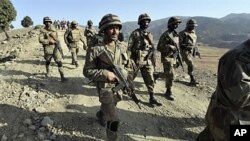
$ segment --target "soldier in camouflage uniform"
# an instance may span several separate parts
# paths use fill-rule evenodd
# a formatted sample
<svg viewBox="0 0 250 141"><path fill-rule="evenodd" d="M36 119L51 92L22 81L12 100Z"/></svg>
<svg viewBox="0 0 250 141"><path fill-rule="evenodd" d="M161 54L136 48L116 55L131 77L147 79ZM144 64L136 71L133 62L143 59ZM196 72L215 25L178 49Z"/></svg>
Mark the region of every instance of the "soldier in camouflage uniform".
<svg viewBox="0 0 250 141"><path fill-rule="evenodd" d="M167 91L166 89L165 95L168 100L174 100L173 96L172 98L172 93L171 89L174 78L175 68L174 68L176 64L176 59L174 56L174 54L178 52L179 48L179 36L175 29L179 27L177 26L181 23L181 19L178 17L171 17L168 21L168 30L167 30L162 34L158 43L157 49L161 54L161 61L163 64L164 71L166 78L166 85Z"/></svg>
<svg viewBox="0 0 250 141"><path fill-rule="evenodd" d="M110 66L105 63L98 56L102 51L106 50L112 59L114 64L119 65L126 76L128 74L125 66L128 62L128 57L126 51L127 50L125 44L118 41L118 34L122 27L121 21L120 21L118 16L112 14L108 14L103 17L99 23L99 28L102 33L104 33L104 38L102 43L96 46L90 48L87 53L85 65L83 71L84 76L85 76L92 80L96 83L97 89L99 96L99 101L101 102L101 106L100 110L96 114L101 124L104 126L106 125L106 131L108 140L112 141L117 139L117 133L119 122L117 114L116 107L117 102L121 99L120 95L122 94L122 90L117 93L113 93L112 89L115 85L117 78Z"/></svg>
<svg viewBox="0 0 250 141"><path fill-rule="evenodd" d="M93 27L93 23L90 19L89 21L88 19L87 24L88 25L85 29L84 34L87 40L87 47L89 48L94 46L95 45L94 41L94 37L96 33L97 35L95 28Z"/></svg>
<svg viewBox="0 0 250 141"><path fill-rule="evenodd" d="M75 65L77 67L79 66L78 59L77 61L77 57L79 50L79 41L82 41L83 45L83 47L86 51L86 40L84 36L82 34L80 29L78 28L77 27L77 23L76 21L72 21L70 27L70 29L66 30L65 34L64 35L64 40L70 51L72 56L72 65Z"/></svg>
<svg viewBox="0 0 250 141"><path fill-rule="evenodd" d="M153 79L154 68L153 63L151 58L148 58L150 51L154 51L153 38L152 34L148 31L147 32L148 26L151 20L149 16L145 13L140 15L138 19L138 23L140 27L132 32L129 38L128 45L128 49L130 56L130 57L135 63L137 67L136 73L132 74L133 80L137 75L139 70L140 70L144 81L147 87L149 95L150 95L149 102L151 104L155 104L160 106L161 104L157 102L157 101L154 97L154 77Z"/></svg>
<svg viewBox="0 0 250 141"><path fill-rule="evenodd" d="M211 100L205 117L206 121L206 127L200 134L197 139L197 141L229 141L230 133L229 128L230 130L230 125L250 125L250 73L249 75L250 69L250 39L249 39L232 50L228 52L221 57L219 61L218 72L217 86L215 91L211 98Z"/></svg>
<svg viewBox="0 0 250 141"><path fill-rule="evenodd" d="M58 66L58 68L61 78L61 82L64 82L68 80L64 77L64 74L62 62L62 57L59 51L56 47L56 41L53 37L55 36L58 37L58 35L56 31L56 29L51 26L52 22L52 20L48 17L44 17L43 20L43 24L46 26L40 30L39 38L39 42L43 45L44 51L44 57L46 61L45 65L46 67L46 77L50 77L50 63L52 58L54 59Z"/></svg>
<svg viewBox="0 0 250 141"><path fill-rule="evenodd" d="M182 59L187 65L188 67L188 73L190 76L190 83L191 85L195 85L198 84L194 78L193 73L194 68L194 64L192 60L192 52L196 46L197 36L194 29L196 25L197 26L198 26L196 21L193 19L189 19L186 24L186 28L182 31L179 33L180 39L180 48Z"/></svg>

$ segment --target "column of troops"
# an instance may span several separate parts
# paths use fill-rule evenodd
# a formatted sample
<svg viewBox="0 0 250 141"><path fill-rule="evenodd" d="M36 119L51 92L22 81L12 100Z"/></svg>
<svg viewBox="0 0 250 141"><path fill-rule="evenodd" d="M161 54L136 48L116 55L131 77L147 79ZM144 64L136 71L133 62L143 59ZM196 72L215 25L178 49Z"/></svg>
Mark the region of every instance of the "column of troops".
<svg viewBox="0 0 250 141"><path fill-rule="evenodd" d="M118 16L113 14L108 14L103 16L99 23L99 29L98 33L93 26L93 22L89 20L83 34L77 26L77 21L72 21L69 26L64 35L64 40L70 51L72 56L72 65L79 67L77 56L79 49L79 41L83 41L83 47L86 51L86 58L83 70L84 76L90 79L95 85L97 89L100 103L101 103L100 109L96 114L101 125L106 127L106 132L108 140L117 140L117 133L119 125L119 119L117 115L116 105L122 98L123 93L130 95L136 104L140 107L141 101L136 97L133 82L139 71L147 88L149 96L149 104L159 106L163 105L154 97L154 89L156 78L161 77L165 79L165 86L166 90L164 94L168 100L174 100L172 88L175 73L175 69L179 66L183 67L184 61L187 66L187 72L190 77L189 85L195 85L199 84L196 80L193 73L194 69L194 64L192 58L196 56L200 56L197 45L197 36L194 28L198 25L195 19L188 19L185 29L178 33L176 30L182 21L179 17L170 17L167 23L167 29L160 37L158 44L155 46L152 33L148 31L149 24L151 20L150 16L145 13L138 16L138 25L140 26L131 33L126 45L123 34L121 34L122 24ZM51 27L52 22L49 17L44 17L43 22L45 26L41 31L39 38L39 42L44 46L44 57L46 61L46 77L50 77L49 63L53 57L56 63L57 63L62 82L66 82L68 79L64 77L62 65L62 54L58 46L58 36L56 30ZM217 101L219 95L226 93L232 93L231 90L224 92L219 84L217 90L213 96L216 102L211 102L206 118L208 123L206 128L199 136L196 140L225 140L228 136L225 130L220 128L217 124L214 117L214 113L212 113L211 108L215 109L219 107L223 107L223 102ZM156 50L160 52L161 56L161 62L163 65L163 73L157 73L155 69L156 61ZM224 121L229 120L226 118L219 118ZM249 41L246 46L250 46ZM226 58L220 61L226 61ZM247 88L249 89L249 84Z"/></svg>

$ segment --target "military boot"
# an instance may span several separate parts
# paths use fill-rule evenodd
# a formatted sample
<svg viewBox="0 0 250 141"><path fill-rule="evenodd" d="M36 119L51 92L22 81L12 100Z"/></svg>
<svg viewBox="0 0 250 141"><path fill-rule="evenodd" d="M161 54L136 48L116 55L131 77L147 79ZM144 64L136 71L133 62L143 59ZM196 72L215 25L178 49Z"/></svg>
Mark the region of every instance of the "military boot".
<svg viewBox="0 0 250 141"><path fill-rule="evenodd" d="M149 102L152 106L154 104L158 106L162 106L162 104L157 101L154 97L154 94L152 93L150 93L150 97Z"/></svg>
<svg viewBox="0 0 250 141"><path fill-rule="evenodd" d="M108 121L107 124L106 132L107 136L107 140L110 141L117 141L118 136L117 133L119 125L119 121Z"/></svg>
<svg viewBox="0 0 250 141"><path fill-rule="evenodd" d="M98 111L96 114L96 118L97 117L99 122L101 126L105 127L106 125L106 121L104 117L104 115L102 111Z"/></svg>
<svg viewBox="0 0 250 141"><path fill-rule="evenodd" d="M190 83L188 84L195 86L198 84L200 83L196 82L196 80L195 80L193 75L190 75Z"/></svg>
<svg viewBox="0 0 250 141"><path fill-rule="evenodd" d="M61 82L63 83L68 81L68 79L64 77L64 75L63 68L61 67L59 67L59 71L61 78Z"/></svg>
<svg viewBox="0 0 250 141"><path fill-rule="evenodd" d="M46 72L45 77L47 78L51 77L49 65L46 65Z"/></svg>
<svg viewBox="0 0 250 141"><path fill-rule="evenodd" d="M171 88L167 88L166 92L165 93L166 98L169 100L174 101L174 97L173 99L172 94Z"/></svg>

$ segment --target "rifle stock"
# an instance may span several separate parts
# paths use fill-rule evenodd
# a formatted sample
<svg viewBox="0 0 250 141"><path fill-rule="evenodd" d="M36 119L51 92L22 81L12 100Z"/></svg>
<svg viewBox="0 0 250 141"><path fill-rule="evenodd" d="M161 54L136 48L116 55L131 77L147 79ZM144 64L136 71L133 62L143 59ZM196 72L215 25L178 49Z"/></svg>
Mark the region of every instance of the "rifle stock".
<svg viewBox="0 0 250 141"><path fill-rule="evenodd" d="M117 77L117 83L115 87L113 88L112 89L113 92L119 92L117 91L122 90L126 92L138 106L141 110L141 108L139 104L140 100L136 97L134 90L134 87L132 81L125 77L122 72L120 67L114 64L111 59L106 50L103 50L98 56L99 59L105 63L111 66L111 67L113 71Z"/></svg>

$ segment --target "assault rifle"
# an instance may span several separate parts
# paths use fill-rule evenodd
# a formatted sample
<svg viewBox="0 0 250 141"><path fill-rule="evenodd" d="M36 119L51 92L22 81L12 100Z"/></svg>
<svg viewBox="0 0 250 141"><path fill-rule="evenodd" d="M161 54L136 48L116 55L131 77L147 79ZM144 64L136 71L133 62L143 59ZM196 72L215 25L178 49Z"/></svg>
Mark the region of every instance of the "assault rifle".
<svg viewBox="0 0 250 141"><path fill-rule="evenodd" d="M174 52L173 57L178 60L178 62L182 68L184 72L184 69L182 59L179 48L177 47L176 46L176 51Z"/></svg>
<svg viewBox="0 0 250 141"><path fill-rule="evenodd" d="M49 35L56 43L55 42L56 45L55 50L59 50L60 54L61 54L63 59L64 59L64 56L62 48L60 42L56 36L55 34L51 33Z"/></svg>
<svg viewBox="0 0 250 141"><path fill-rule="evenodd" d="M119 92L117 91L122 90L126 92L138 106L141 110L141 108L139 104L140 100L136 97L134 88L132 80L126 78L123 74L120 67L119 66L114 64L111 59L110 55L108 54L106 50L103 50L98 56L99 59L105 63L111 66L111 68L116 76L117 76L117 81L116 86L112 88L113 93L114 92Z"/></svg>

